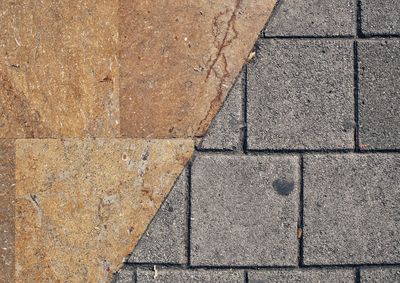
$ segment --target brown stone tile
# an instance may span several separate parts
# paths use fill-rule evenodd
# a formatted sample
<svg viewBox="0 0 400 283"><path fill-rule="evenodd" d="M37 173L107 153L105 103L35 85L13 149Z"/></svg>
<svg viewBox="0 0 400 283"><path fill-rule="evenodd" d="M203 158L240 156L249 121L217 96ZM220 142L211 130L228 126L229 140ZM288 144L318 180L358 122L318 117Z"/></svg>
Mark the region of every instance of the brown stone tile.
<svg viewBox="0 0 400 283"><path fill-rule="evenodd" d="M17 140L16 147L16 282L106 282L133 248L190 157L193 149L193 141L184 139L164 140L120 139L94 139L87 140L69 139L65 140L32 139L28 140Z"/></svg>
<svg viewBox="0 0 400 283"><path fill-rule="evenodd" d="M0 20L1 31L0 48L0 138L65 137L84 137L88 136L105 137L113 137L119 134L117 42L118 40L117 19L118 1L74 0L51 1L53 0L33 1L23 0L3 2Z"/></svg>
<svg viewBox="0 0 400 283"><path fill-rule="evenodd" d="M15 202L15 146L13 140L0 140L0 282L14 282L14 246L15 216L14 212Z"/></svg>
<svg viewBox="0 0 400 283"><path fill-rule="evenodd" d="M260 31L265 24L276 1L268 0L245 1L241 0L229 1L187 1L183 0L171 1L141 1L121 0L119 9L120 61L120 76L121 88L120 93L121 135L132 137L179 137L202 136L221 105L232 83L242 67Z"/></svg>

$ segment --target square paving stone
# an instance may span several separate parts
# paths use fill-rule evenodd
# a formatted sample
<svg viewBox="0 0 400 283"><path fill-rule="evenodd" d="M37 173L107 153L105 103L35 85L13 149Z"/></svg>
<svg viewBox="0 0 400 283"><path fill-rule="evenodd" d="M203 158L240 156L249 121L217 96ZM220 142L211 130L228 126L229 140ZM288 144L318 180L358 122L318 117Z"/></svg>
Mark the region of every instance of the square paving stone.
<svg viewBox="0 0 400 283"><path fill-rule="evenodd" d="M298 215L299 183L299 159L295 156L234 156L211 155L196 157L192 168L191 237L191 265L209 265L262 266L285 265L292 266L297 264L298 250L298 241L296 235Z"/></svg>
<svg viewBox="0 0 400 283"><path fill-rule="evenodd" d="M370 148L375 149L396 149L400 148L400 49L400 40L393 41L369 42L359 42L359 79L360 139L360 144L361 148L366 149Z"/></svg>
<svg viewBox="0 0 400 283"><path fill-rule="evenodd" d="M146 269L138 269L137 276L137 283L159 282L166 283L191 283L196 282L200 283L207 282L234 283L240 283L244 282L244 276L243 271L225 270L188 270L166 269L156 269L158 271Z"/></svg>
<svg viewBox="0 0 400 283"><path fill-rule="evenodd" d="M362 32L367 35L381 34L385 35L394 34L400 34L400 18L399 14L400 8L400 1L396 0L361 0L362 16L361 22L362 24Z"/></svg>
<svg viewBox="0 0 400 283"><path fill-rule="evenodd" d="M389 268L383 267L374 268L362 269L361 272L361 283L382 283L380 282L388 283L392 283L390 282L396 283L400 282L400 269L399 267Z"/></svg>
<svg viewBox="0 0 400 283"><path fill-rule="evenodd" d="M266 27L265 32L265 36L346 36L355 34L355 14L356 10L355 5L355 1L351 0L337 0L333 1L329 0L282 0L277 8L276 14L271 19Z"/></svg>
<svg viewBox="0 0 400 283"><path fill-rule="evenodd" d="M322 282L337 283L355 283L355 273L353 270L343 269L296 269L292 270L282 269L280 270L258 271L251 271L248 273L249 283L265 283L269 282L280 283L301 283L305 282L310 283L318 283Z"/></svg>
<svg viewBox="0 0 400 283"><path fill-rule="evenodd" d="M351 42L318 40L259 40L258 58L249 64L248 71L248 147L255 150L268 149L315 149L352 148L354 144L354 117L353 48Z"/></svg>
<svg viewBox="0 0 400 283"><path fill-rule="evenodd" d="M367 264L400 263L400 154L335 154L333 155L315 155L305 156L304 167L304 264Z"/></svg>

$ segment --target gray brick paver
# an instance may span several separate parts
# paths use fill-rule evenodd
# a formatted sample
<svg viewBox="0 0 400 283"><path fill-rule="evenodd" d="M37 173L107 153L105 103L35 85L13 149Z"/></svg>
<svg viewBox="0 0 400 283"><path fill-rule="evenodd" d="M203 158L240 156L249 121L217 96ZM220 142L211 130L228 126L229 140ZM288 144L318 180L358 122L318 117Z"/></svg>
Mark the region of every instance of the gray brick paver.
<svg viewBox="0 0 400 283"><path fill-rule="evenodd" d="M391 268L389 267L384 267L376 268L377 267L373 268L362 269L360 274L361 282L362 283L399 283L400 281L400 267L395 267Z"/></svg>
<svg viewBox="0 0 400 283"><path fill-rule="evenodd" d="M362 14L362 18L361 20L363 33L367 35L377 35L381 34L386 35L400 35L400 1L396 0L361 0Z"/></svg>
<svg viewBox="0 0 400 283"><path fill-rule="evenodd" d="M209 156L200 156L195 159L192 169L192 203L191 264L196 265L227 265L248 266L287 265L292 266L297 264L298 250L298 241L296 236L298 215L299 183L299 159L295 156L234 156L213 155Z"/></svg>

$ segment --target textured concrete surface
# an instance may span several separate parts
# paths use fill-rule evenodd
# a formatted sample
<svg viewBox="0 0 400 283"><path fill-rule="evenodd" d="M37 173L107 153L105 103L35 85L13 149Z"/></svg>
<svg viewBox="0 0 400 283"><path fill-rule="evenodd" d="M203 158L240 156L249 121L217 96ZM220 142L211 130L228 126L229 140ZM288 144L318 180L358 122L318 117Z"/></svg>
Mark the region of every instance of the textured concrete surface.
<svg viewBox="0 0 400 283"><path fill-rule="evenodd" d="M191 140L178 139L174 140L108 139L85 140L69 139L62 141L54 139L22 139L16 141L16 210L15 230L16 282L42 282L46 281L75 282L107 282L131 251L155 214L192 154L193 144Z"/></svg>
<svg viewBox="0 0 400 283"><path fill-rule="evenodd" d="M400 263L400 216L399 212L400 194L400 154L395 154L346 154L342 155L306 155L304 161L304 264L329 264Z"/></svg>
<svg viewBox="0 0 400 283"><path fill-rule="evenodd" d="M396 267L392 268L388 267L389 268L374 268L362 269L360 275L361 283L379 283L384 282L393 283L400 282L400 267Z"/></svg>
<svg viewBox="0 0 400 283"><path fill-rule="evenodd" d="M131 268L122 268L116 273L112 281L110 282L115 283L136 283L135 279L136 277L136 270L135 270Z"/></svg>
<svg viewBox="0 0 400 283"><path fill-rule="evenodd" d="M248 149L310 149L333 148L349 148L353 146L354 127L353 60L352 42L317 40L267 40L263 39L258 42L257 59L251 62L248 67L248 109L247 113L248 131Z"/></svg>
<svg viewBox="0 0 400 283"><path fill-rule="evenodd" d="M361 22L362 32L366 35L396 35L400 34L400 19L399 14L400 6L400 2L396 0L361 0L361 4L362 14Z"/></svg>
<svg viewBox="0 0 400 283"><path fill-rule="evenodd" d="M300 269L286 270L280 269L282 270L258 271L250 271L248 275L248 283L267 283L271 282L278 283L301 283L305 282L310 283L320 283L324 282L335 283L355 283L355 271L348 269L335 270L329 269L305 269L307 270Z"/></svg>
<svg viewBox="0 0 400 283"><path fill-rule="evenodd" d="M171 283L192 283L196 282L200 283L207 282L235 283L242 283L244 279L244 275L242 271L224 270L215 270L211 271L207 270L196 270L190 271L184 270L162 269L156 271L152 270L139 269L137 276L137 282L140 283L154 282Z"/></svg>
<svg viewBox="0 0 400 283"><path fill-rule="evenodd" d="M123 136L146 137L183 137L204 135L210 123L222 104L232 84L246 61L254 43L268 18L275 4L276 0L245 1L241 0L229 1L163 1L154 6L154 1L140 1L122 0L120 4L120 13L119 34L121 41L120 61L121 87L120 107L121 117L121 132Z"/></svg>
<svg viewBox="0 0 400 283"><path fill-rule="evenodd" d="M191 265L297 265L297 230L299 179L299 163L297 157L250 157L220 156L198 156L193 163L192 171L191 214Z"/></svg>
<svg viewBox="0 0 400 283"><path fill-rule="evenodd" d="M359 42L359 71L360 77L359 82L360 118L360 146L364 149L400 149L400 49L400 40L388 41L381 40L374 42Z"/></svg>
<svg viewBox="0 0 400 283"><path fill-rule="evenodd" d="M202 138L198 148L203 149L236 150L242 148L241 140L243 124L243 112L242 110L244 90L244 73L243 71L237 79L234 85L230 91L221 109L212 122L205 136Z"/></svg>
<svg viewBox="0 0 400 283"><path fill-rule="evenodd" d="M129 262L185 264L187 261L186 245L187 231L187 192L188 186L187 177L187 171L185 170L178 179L170 193L155 216L135 248L128 261Z"/></svg>
<svg viewBox="0 0 400 283"><path fill-rule="evenodd" d="M354 21L356 13L355 6L356 2L352 0L337 0L333 1L327 0L281 0L279 3L280 6L275 15L270 19L269 23L266 27L265 32L265 36L347 36L355 34L355 28Z"/></svg>

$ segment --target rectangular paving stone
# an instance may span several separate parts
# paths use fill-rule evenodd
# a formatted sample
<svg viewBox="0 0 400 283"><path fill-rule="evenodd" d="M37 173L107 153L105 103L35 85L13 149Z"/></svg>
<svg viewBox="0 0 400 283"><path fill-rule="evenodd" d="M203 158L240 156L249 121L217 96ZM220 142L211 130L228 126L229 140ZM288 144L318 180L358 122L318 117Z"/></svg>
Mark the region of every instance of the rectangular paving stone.
<svg viewBox="0 0 400 283"><path fill-rule="evenodd" d="M355 283L355 271L350 269L292 269L294 270L280 269L282 270L254 271L249 271L248 273L249 283L268 283L272 282L277 283L301 283L305 282L310 283L320 283L324 282L335 283Z"/></svg>
<svg viewBox="0 0 400 283"><path fill-rule="evenodd" d="M146 231L142 236L131 255L128 262L137 263L156 263L183 264L187 263L187 212L188 196L187 192L188 188L188 179L187 170L184 170L181 175L177 180L173 188L148 227Z"/></svg>
<svg viewBox="0 0 400 283"><path fill-rule="evenodd" d="M115 273L111 282L112 283L136 283L135 278L135 270L131 268L124 267L116 273Z"/></svg>
<svg viewBox="0 0 400 283"><path fill-rule="evenodd" d="M0 282L14 282L15 258L15 140L5 140L0 139Z"/></svg>
<svg viewBox="0 0 400 283"><path fill-rule="evenodd" d="M159 269L156 267L157 271L153 270L145 269L138 269L137 274L137 283L148 283L152 282L173 283L192 283L196 282L200 283L209 282L232 283L240 283L244 282L244 275L243 271L231 270L204 270L200 269L192 270L164 269Z"/></svg>
<svg viewBox="0 0 400 283"><path fill-rule="evenodd" d="M197 157L192 165L191 214L191 265L224 265L249 266L296 265L298 254L298 241L296 236L298 215L299 179L299 159L295 156L235 156L210 155Z"/></svg>
<svg viewBox="0 0 400 283"><path fill-rule="evenodd" d="M361 283L396 283L400 282L400 268L398 267L392 267L394 268L386 267L375 267L377 268L373 268L361 269L360 278L361 276Z"/></svg>
<svg viewBox="0 0 400 283"><path fill-rule="evenodd" d="M354 132L353 51L352 42L329 40L263 40L259 41L257 59L251 62L248 67L248 107L247 111L248 133L248 147L255 150L270 149L319 149L350 148L354 146Z"/></svg>
<svg viewBox="0 0 400 283"><path fill-rule="evenodd" d="M360 146L363 149L400 149L400 47L400 40L390 40L388 41L364 42L358 42L359 54L359 126Z"/></svg>
<svg viewBox="0 0 400 283"><path fill-rule="evenodd" d="M304 264L365 264L400 263L400 154L331 154L329 155L306 155L304 161Z"/></svg>
<svg viewBox="0 0 400 283"><path fill-rule="evenodd" d="M361 0L361 6L362 10L361 17L362 15L361 22L362 32L366 35L381 35L400 34L400 19L399 15L400 7L400 1L396 0Z"/></svg>
<svg viewBox="0 0 400 283"><path fill-rule="evenodd" d="M242 72L237 79L234 85L230 91L221 109L216 116L210 126L206 134L202 139L198 148L203 149L211 149L234 150L241 148L241 142L243 122L243 99L245 83L244 80L244 72Z"/></svg>
<svg viewBox="0 0 400 283"><path fill-rule="evenodd" d="M277 9L276 14L271 18L266 27L265 32L265 36L345 36L354 35L356 30L355 26L356 2L352 0L337 0L333 1L327 0L282 0L279 5L274 9Z"/></svg>

